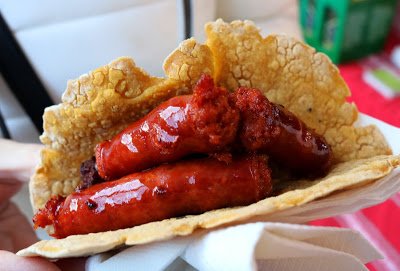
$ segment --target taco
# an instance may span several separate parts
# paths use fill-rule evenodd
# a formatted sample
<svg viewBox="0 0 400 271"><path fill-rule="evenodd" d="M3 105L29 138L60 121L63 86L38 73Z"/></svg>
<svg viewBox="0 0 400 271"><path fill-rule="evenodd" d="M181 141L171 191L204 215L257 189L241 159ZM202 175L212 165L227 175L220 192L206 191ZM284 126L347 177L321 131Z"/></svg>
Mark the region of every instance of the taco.
<svg viewBox="0 0 400 271"><path fill-rule="evenodd" d="M171 218L123 229L102 232L74 235L61 239L41 241L19 252L19 255L31 256L36 255L52 258L88 255L105 251L124 245L136 245L190 234L197 229L207 229L244 221L248 219L269 214L303 204L344 189L349 189L375 181L390 173L400 162L399 156L393 156L383 136L375 126L359 127L353 126L359 115L354 104L347 103L345 99L350 93L338 70L327 57L299 41L282 35L271 35L263 38L251 21L236 21L229 23L218 20L206 25L207 40L205 44L201 44L192 39L182 42L178 48L168 56L164 63L165 78L152 77L136 66L130 58L122 58L69 82L60 104L47 108L44 114L44 132L40 139L46 145L41 155L42 160L30 183L31 202L35 211L43 208L54 195L68 196L79 186L81 179L79 169L82 162L92 158L96 145L117 135L135 121L146 115L156 106L172 97L189 94L203 74L208 74L213 78L216 85L233 92L242 87L261 90L268 100L282 106L318 135L322 136L330 146L332 155L329 163L333 164L324 177L308 179L285 178L272 180L282 188L271 197L264 198L246 206L218 209L195 215Z"/></svg>

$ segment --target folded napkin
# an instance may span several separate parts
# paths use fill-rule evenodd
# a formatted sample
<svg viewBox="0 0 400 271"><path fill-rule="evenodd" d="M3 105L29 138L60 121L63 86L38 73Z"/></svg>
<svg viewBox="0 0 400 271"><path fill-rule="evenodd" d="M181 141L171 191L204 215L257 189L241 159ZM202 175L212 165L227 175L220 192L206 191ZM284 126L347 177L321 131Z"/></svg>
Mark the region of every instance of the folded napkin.
<svg viewBox="0 0 400 271"><path fill-rule="evenodd" d="M202 233L186 237L139 246L130 247L119 253L105 253L93 256L87 261L86 271L121 270L119 271L138 270L204 270L208 271L219 270L269 270L273 271L278 270L327 270L367 270L363 264L382 257L358 232L352 230L328 227L321 227L265 222L258 222L229 227L206 233Z"/></svg>

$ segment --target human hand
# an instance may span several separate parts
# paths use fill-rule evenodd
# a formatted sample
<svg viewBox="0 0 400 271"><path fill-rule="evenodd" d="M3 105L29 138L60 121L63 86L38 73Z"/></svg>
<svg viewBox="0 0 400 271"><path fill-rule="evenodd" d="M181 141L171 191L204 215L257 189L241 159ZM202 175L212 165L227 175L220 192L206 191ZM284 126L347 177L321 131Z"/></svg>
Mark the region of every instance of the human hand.
<svg viewBox="0 0 400 271"><path fill-rule="evenodd" d="M0 266L0 270L15 271L27 271L25 270L34 271L74 271L85 270L85 258L76 258L62 259L56 262L51 262L44 258L38 257L21 257L14 254L8 251L0 250L0 259L1 264Z"/></svg>
<svg viewBox="0 0 400 271"><path fill-rule="evenodd" d="M15 252L37 241L36 235L27 219L21 212L14 203L10 201L11 197L19 191L23 184L28 182L31 175L38 162L41 145L31 144L22 144L7 140L0 139L0 249Z"/></svg>
<svg viewBox="0 0 400 271"><path fill-rule="evenodd" d="M0 270L44 270L48 271L71 270L84 270L85 258L59 260L55 264L43 258L37 257L19 257L13 253L32 244L38 240L33 230L31 225L15 204L10 201L11 197L19 191L24 183L28 182L38 162L40 157L39 153L42 147L42 145L17 143L9 140L0 139L0 257L1 261Z"/></svg>

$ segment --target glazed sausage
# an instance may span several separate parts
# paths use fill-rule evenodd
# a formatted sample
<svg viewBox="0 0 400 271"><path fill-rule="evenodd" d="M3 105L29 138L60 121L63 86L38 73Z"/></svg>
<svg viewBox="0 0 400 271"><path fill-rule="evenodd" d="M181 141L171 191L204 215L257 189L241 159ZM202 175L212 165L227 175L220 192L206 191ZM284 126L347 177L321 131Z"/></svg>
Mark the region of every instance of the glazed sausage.
<svg viewBox="0 0 400 271"><path fill-rule="evenodd" d="M163 103L142 119L133 123L111 140L98 144L95 151L97 169L102 179L112 180L130 173L139 171L166 162L175 161L191 153L207 153L219 151L234 141L236 134L239 117L238 111L230 105L228 92L223 88L215 87L212 78L207 75L203 75L194 88L193 95L175 97Z"/></svg>
<svg viewBox="0 0 400 271"><path fill-rule="evenodd" d="M66 198L54 197L35 215L33 220L36 227L43 227L53 224L55 232L51 235L59 239L74 234L82 234L121 229L168 218L201 213L214 209L251 204L265 198L270 194L272 189L270 173L265 156L255 155L249 155L234 159L229 164L211 157L207 158L183 161L172 164L164 164L149 170L132 174L115 181L100 183L79 192L75 192Z"/></svg>
<svg viewBox="0 0 400 271"><path fill-rule="evenodd" d="M322 136L320 136L310 129L293 114L281 106L272 103L257 89L246 88L242 87L232 94L241 117L241 123L238 131L238 135L240 143L247 151L253 151L268 154L271 159L285 166L296 174L304 176L317 176L326 173L332 163L332 152L329 145Z"/></svg>

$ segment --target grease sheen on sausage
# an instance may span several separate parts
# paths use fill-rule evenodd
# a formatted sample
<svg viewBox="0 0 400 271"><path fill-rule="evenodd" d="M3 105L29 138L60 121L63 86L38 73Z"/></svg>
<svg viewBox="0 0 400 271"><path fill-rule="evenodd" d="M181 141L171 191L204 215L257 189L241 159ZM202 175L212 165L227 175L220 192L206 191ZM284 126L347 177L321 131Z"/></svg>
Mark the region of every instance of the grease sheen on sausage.
<svg viewBox="0 0 400 271"><path fill-rule="evenodd" d="M251 204L265 198L271 193L272 187L270 173L265 156L249 155L234 159L228 164L213 158L196 159L170 164L165 164L149 170L132 174L115 181L101 183L90 187L82 191L73 193L66 198L54 197L34 217L35 227L43 227L53 224L55 231L52 236L60 238L75 234L82 234L121 229L168 218L192 214L197 214L214 209Z"/></svg>
<svg viewBox="0 0 400 271"><path fill-rule="evenodd" d="M237 90L233 93L233 98L237 107L240 111L241 121L240 127L238 133L241 145L248 151L253 151L268 154L271 159L290 169L295 173L301 175L310 175L314 176L325 174L332 164L332 152L330 146L323 137L317 134L294 115L281 106L270 102L259 90L255 89L242 87Z"/></svg>
<svg viewBox="0 0 400 271"><path fill-rule="evenodd" d="M163 103L142 119L133 123L111 140L100 143L96 148L96 161L98 170L101 177L106 180L110 180L166 162L175 161L191 153L209 153L221 150L235 139L239 117L238 111L229 103L229 94L226 89L214 86L213 78L204 74L193 89L193 95L188 95L175 97Z"/></svg>

